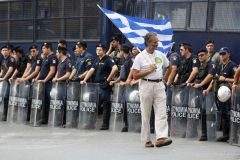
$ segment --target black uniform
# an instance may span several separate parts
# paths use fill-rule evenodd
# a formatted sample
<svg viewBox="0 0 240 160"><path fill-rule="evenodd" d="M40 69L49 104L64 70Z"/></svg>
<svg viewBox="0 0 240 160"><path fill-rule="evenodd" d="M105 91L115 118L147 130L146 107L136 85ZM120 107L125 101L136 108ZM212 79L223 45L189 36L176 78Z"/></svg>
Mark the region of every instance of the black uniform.
<svg viewBox="0 0 240 160"><path fill-rule="evenodd" d="M230 115L231 103L231 99L225 102L220 102L217 98L217 106L220 111L222 115L221 117L222 119L222 124L223 136L225 137L229 137L230 125ZM234 75L237 68L237 66L234 62L230 61L226 64L220 63L217 74L219 76L224 76L226 78L234 78ZM229 86L230 90L231 88L230 84L223 81L220 81L216 80L216 92L220 86L224 85Z"/></svg>
<svg viewBox="0 0 240 160"><path fill-rule="evenodd" d="M42 60L41 56L36 56L38 57L31 57L30 61L31 65L31 67L30 74L34 72L37 66L40 66L41 67L43 59Z"/></svg>
<svg viewBox="0 0 240 160"><path fill-rule="evenodd" d="M180 84L185 83L189 77L192 71L192 68L200 66L199 65L199 61L197 57L192 55L187 59L183 58L181 62L181 64L177 72L179 76L178 78L178 82L176 83Z"/></svg>
<svg viewBox="0 0 240 160"><path fill-rule="evenodd" d="M3 78L6 74L9 68L9 67L13 67L15 70L16 66L16 63L14 58L10 56L7 56L9 57L3 59L1 66L2 73L2 77L0 78ZM3 120L6 120L8 109L9 92L9 85L8 83L8 88L4 96L4 109ZM14 69L11 74L6 78L9 79L11 77L14 72Z"/></svg>
<svg viewBox="0 0 240 160"><path fill-rule="evenodd" d="M110 74L112 70L112 68L115 64L112 58L106 55L101 59L98 59L94 66L93 67L95 70L95 77L94 82L99 83L100 87L99 92L99 106L98 106L101 113L101 107L100 107L102 104L103 112L103 123L102 127L108 129L109 127L110 114L111 110L111 105L110 100L112 89L108 82L107 83L107 79Z"/></svg>
<svg viewBox="0 0 240 160"><path fill-rule="evenodd" d="M26 68L27 64L30 60L29 61L29 56L24 56L20 58L19 59L16 64L16 67L18 72L16 76L17 78L22 77Z"/></svg>

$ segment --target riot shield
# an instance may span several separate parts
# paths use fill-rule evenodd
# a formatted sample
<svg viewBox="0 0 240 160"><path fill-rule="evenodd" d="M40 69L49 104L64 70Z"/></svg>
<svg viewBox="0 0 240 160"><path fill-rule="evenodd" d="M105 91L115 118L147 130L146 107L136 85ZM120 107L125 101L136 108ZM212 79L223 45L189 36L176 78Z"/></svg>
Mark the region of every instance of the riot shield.
<svg viewBox="0 0 240 160"><path fill-rule="evenodd" d="M80 96L79 115L78 124L78 128L87 129L95 129L96 127L97 118L98 114L98 107L97 109L99 97L98 90L99 85L98 84L90 83L86 83L88 84L80 85L81 91Z"/></svg>
<svg viewBox="0 0 240 160"><path fill-rule="evenodd" d="M173 87L172 96L172 101L171 120L171 126L170 130L171 136L180 137L184 138L186 135L187 116L187 111L189 92L189 87L188 87L185 85L178 85Z"/></svg>
<svg viewBox="0 0 240 160"><path fill-rule="evenodd" d="M234 91L233 90L232 99L231 98L232 102L232 103L230 115L231 122L230 123L230 137L229 142L230 144L240 146L240 91L239 89Z"/></svg>
<svg viewBox="0 0 240 160"><path fill-rule="evenodd" d="M30 83L28 82L24 82L19 84L18 102L18 107L17 122L21 124L26 124L27 120L28 113L28 109L29 105L28 104L30 88Z"/></svg>
<svg viewBox="0 0 240 160"><path fill-rule="evenodd" d="M0 84L0 117L1 121L6 115L4 115L4 111L6 113L5 109L6 110L8 106L9 89L9 83L6 81L1 81Z"/></svg>
<svg viewBox="0 0 240 160"><path fill-rule="evenodd" d="M128 127L128 131L131 132L140 132L141 130L141 116L140 99L138 85L134 85L134 86L127 85L125 89L125 98L127 107L127 111Z"/></svg>
<svg viewBox="0 0 240 160"><path fill-rule="evenodd" d="M171 115L172 101L172 86L167 86L166 89L166 93L167 97L166 100L167 114L167 119L169 128L172 128L171 127ZM168 134L170 137L170 129L168 130Z"/></svg>
<svg viewBox="0 0 240 160"><path fill-rule="evenodd" d="M35 126L40 126L43 120L43 110L44 102L45 88L45 84L43 83L34 82L32 85L32 101L31 106L30 121L30 125Z"/></svg>
<svg viewBox="0 0 240 160"><path fill-rule="evenodd" d="M9 98L8 107L7 121L11 123L12 122L17 122L18 104L17 106L18 102L18 90L19 86L15 81L14 79L11 83L10 88Z"/></svg>
<svg viewBox="0 0 240 160"><path fill-rule="evenodd" d="M66 90L66 82L55 82L57 83L53 83L50 93L50 98L51 96L50 103L49 113L48 126L51 127L59 127L63 126L64 114L65 108Z"/></svg>
<svg viewBox="0 0 240 160"><path fill-rule="evenodd" d="M79 102L80 90L80 86L79 82L69 82L68 86L67 87L67 92L66 109L66 127L69 128L76 128L77 126L78 119L79 113Z"/></svg>
<svg viewBox="0 0 240 160"><path fill-rule="evenodd" d="M111 108L110 125L110 130L113 131L121 131L124 125L123 124L123 120L124 112L123 114L124 104L124 86L120 85L121 84L116 84L115 86L114 84L113 91L111 97Z"/></svg>
<svg viewBox="0 0 240 160"><path fill-rule="evenodd" d="M216 141L217 133L217 120L216 122L217 114L217 109L215 101L215 96L213 92L209 92L205 97L203 103L203 110L206 109L206 123L207 135L208 141Z"/></svg>
<svg viewBox="0 0 240 160"><path fill-rule="evenodd" d="M187 111L187 120L186 137L189 138L199 138L201 135L201 112L202 104L203 100L202 89L198 89L193 87L190 87L189 92L188 108Z"/></svg>

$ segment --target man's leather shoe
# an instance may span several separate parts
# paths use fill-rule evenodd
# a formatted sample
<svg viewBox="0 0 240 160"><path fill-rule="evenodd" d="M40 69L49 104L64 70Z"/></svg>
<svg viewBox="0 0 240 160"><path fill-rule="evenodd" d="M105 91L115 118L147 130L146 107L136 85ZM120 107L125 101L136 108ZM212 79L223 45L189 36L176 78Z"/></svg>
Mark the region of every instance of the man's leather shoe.
<svg viewBox="0 0 240 160"><path fill-rule="evenodd" d="M208 140L206 136L201 136L199 140L200 141L207 141Z"/></svg>
<svg viewBox="0 0 240 160"><path fill-rule="evenodd" d="M121 132L128 132L128 126L127 128L126 126L122 128Z"/></svg>
<svg viewBox="0 0 240 160"><path fill-rule="evenodd" d="M170 145L172 142L172 140L168 138L161 138L157 139L157 140L155 144L156 147L160 147Z"/></svg>
<svg viewBox="0 0 240 160"><path fill-rule="evenodd" d="M150 141L149 141L145 143L145 147L148 148L154 147L154 144Z"/></svg>
<svg viewBox="0 0 240 160"><path fill-rule="evenodd" d="M217 142L227 142L229 140L229 136L222 136L218 138L217 137Z"/></svg>

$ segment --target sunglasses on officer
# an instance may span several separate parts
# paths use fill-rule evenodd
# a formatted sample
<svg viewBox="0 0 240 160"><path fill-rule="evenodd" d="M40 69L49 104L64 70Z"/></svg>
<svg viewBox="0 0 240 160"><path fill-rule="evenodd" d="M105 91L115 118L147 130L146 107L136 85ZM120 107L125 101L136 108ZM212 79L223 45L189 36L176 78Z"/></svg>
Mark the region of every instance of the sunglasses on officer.
<svg viewBox="0 0 240 160"><path fill-rule="evenodd" d="M228 53L224 52L219 53L220 57L222 55L226 55Z"/></svg>

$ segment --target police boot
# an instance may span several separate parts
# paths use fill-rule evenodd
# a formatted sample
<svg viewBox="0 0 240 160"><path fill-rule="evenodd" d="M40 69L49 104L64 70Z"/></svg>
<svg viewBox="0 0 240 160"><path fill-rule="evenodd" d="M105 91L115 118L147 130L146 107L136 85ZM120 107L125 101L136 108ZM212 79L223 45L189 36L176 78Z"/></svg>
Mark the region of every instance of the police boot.
<svg viewBox="0 0 240 160"><path fill-rule="evenodd" d="M4 109L3 114L2 121L6 121L7 119L8 107L8 103L9 99L8 98L4 98Z"/></svg>
<svg viewBox="0 0 240 160"><path fill-rule="evenodd" d="M202 134L199 140L200 141L207 141L207 132L206 117L206 111L204 108L202 111Z"/></svg>
<svg viewBox="0 0 240 160"><path fill-rule="evenodd" d="M102 130L108 130L109 128L109 123L111 110L111 106L109 102L103 102L102 107L103 105L103 123L101 128L99 129Z"/></svg>
<svg viewBox="0 0 240 160"><path fill-rule="evenodd" d="M229 136L230 128L229 129L230 123L230 115L226 113L221 115L223 116L222 119L222 124L223 136L220 137L216 140L219 142L227 142L229 140Z"/></svg>

